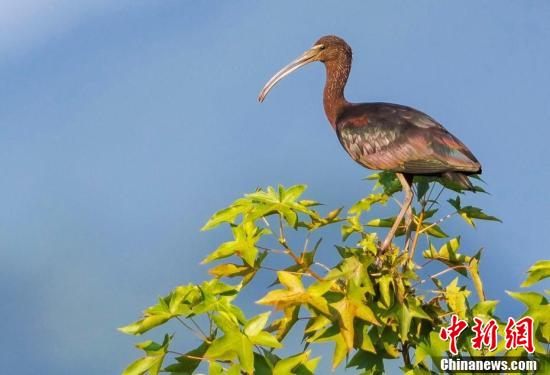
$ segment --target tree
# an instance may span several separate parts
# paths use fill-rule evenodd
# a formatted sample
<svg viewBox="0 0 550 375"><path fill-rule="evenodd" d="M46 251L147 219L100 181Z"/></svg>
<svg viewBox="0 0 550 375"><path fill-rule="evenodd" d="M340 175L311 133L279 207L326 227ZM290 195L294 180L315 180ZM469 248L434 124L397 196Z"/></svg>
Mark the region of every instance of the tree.
<svg viewBox="0 0 550 375"><path fill-rule="evenodd" d="M146 341L136 346L146 353L123 371L124 375L169 373L174 374L193 374L203 362L210 374L311 374L315 372L320 357L312 358L311 345L333 343L332 367L336 368L345 361L345 366L363 374L379 374L384 372L384 360L400 360L405 374L433 374L430 362L445 355L450 346L439 337L452 317L474 324L474 317L494 319L503 335L506 322L497 318L494 311L498 301L487 300L479 272L482 250L470 255L460 252L460 237L449 237L441 227L450 216L458 215L473 227L478 220L500 221L477 207L463 205L460 190L450 184L437 188L442 181L418 177L415 181L417 201L409 222L400 226L397 236L403 238L402 249L394 242L388 251L379 252L378 234L371 229L391 227L395 218L365 218L373 206L386 204L402 188L393 173L383 172L369 177L376 182L372 194L358 201L343 216L341 207L322 215L317 201L302 199L305 185L271 187L248 194L213 215L202 230L210 230L222 225L230 225L233 237L204 258L203 264L218 263L208 271L212 278L201 283L178 286L145 311L141 319L120 329L123 333L140 335L173 319L200 338L202 344L186 352L173 350L174 335L166 335L162 343ZM526 313L535 319L535 356L544 361L548 352L543 345L550 343L550 308L544 295L534 292L509 292L528 307ZM268 292L258 297L257 304L265 306L266 312L249 318L237 304L237 298L256 278L259 272L271 272L276 277ZM338 262L333 265L321 264L317 259L318 250L325 244L310 240L326 227L340 226L343 242L337 246ZM457 344L459 352L474 356L503 354L528 355L518 349L506 350L502 339L497 351L475 350L470 339L460 339ZM523 286L528 287L550 275L550 261L541 261L532 267ZM303 341L303 350L292 356L281 356L279 350L287 341ZM423 280L419 272L429 263L440 265L440 270ZM443 206L438 202L444 189L458 193ZM272 264L275 257L288 259L287 267L275 268ZM445 286L440 277L451 272L458 276ZM306 242L298 248L294 242L297 234L303 234ZM445 208L453 210L441 219L436 219ZM420 246L426 246L421 255L414 251ZM467 288L473 284L474 293Z"/></svg>

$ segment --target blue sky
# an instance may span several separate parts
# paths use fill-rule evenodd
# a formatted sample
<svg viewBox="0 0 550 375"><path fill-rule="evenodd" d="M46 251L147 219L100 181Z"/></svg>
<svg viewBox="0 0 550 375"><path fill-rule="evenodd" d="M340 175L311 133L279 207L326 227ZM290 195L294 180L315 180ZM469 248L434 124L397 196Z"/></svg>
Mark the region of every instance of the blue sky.
<svg viewBox="0 0 550 375"><path fill-rule="evenodd" d="M490 298L501 300L500 315L521 313L521 307L504 295L503 289L517 290L524 272L535 260L548 257L550 159L547 152L550 135L550 23L550 3L526 1L376 1L232 2L136 1L8 1L0 3L0 157L2 209L0 213L0 348L3 370L14 374L115 374L140 354L130 345L140 340L117 333L116 328L135 319L141 310L176 285L205 278L205 269L197 266L204 255L227 237L223 230L210 233L198 232L210 214L241 194L269 184L308 183L308 195L332 207L355 202L371 188L361 179L370 173L348 159L323 115L321 100L324 72L320 64L306 67L283 81L260 106L255 98L268 77L326 33L343 36L354 49L354 65L346 93L350 101L387 101L410 105L431 114L468 145L483 164L489 195L467 196L466 201L502 218L504 224L481 224L474 232L459 221L451 222L450 232L462 233L465 252L485 248L482 271ZM262 291L262 286L245 298L255 300Z"/></svg>

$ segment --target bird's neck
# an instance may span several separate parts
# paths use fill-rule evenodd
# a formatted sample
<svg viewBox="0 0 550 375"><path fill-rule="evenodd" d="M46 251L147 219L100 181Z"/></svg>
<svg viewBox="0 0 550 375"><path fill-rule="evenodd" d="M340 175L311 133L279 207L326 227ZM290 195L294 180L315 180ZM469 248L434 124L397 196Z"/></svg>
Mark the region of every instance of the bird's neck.
<svg viewBox="0 0 550 375"><path fill-rule="evenodd" d="M324 108L327 118L334 129L336 129L336 123L338 118L349 103L346 101L344 94L344 90L351 68L351 55L343 54L333 60L325 62L326 72L326 80L323 98Z"/></svg>

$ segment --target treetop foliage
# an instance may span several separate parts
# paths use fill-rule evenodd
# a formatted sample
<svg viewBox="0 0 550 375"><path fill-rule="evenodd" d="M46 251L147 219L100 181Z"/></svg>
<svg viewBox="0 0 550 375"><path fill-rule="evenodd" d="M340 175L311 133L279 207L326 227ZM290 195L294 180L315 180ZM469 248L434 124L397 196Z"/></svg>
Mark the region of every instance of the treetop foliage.
<svg viewBox="0 0 550 375"><path fill-rule="evenodd" d="M479 220L500 221L479 208L463 204L461 191L454 186L438 187L439 181L422 178L415 180L416 201L410 225L401 225L396 235L404 239L400 248L395 240L388 252L379 252L379 230L391 227L396 217L376 218L371 215L372 207L387 204L402 187L392 172L381 172L368 178L375 181L373 193L355 203L346 211L339 207L323 215L318 202L303 198L306 185L270 187L247 194L213 215L202 229L206 231L224 225L230 226L232 236L204 258L203 264L216 263L208 271L212 278L201 283L178 286L145 310L140 320L119 329L126 334L141 335L174 319L200 339L200 345L187 351L176 345L177 334L166 334L161 344L149 340L136 345L145 354L123 370L125 375L170 373L175 375L192 374L204 367L211 374L314 374L321 358L312 355L312 347L329 343L333 345L332 369L344 364L362 374L382 374L387 360L399 360L404 374L435 374L430 361L444 356L450 347L439 338L439 333L453 315L470 322L476 317L496 320L502 333L507 322L494 315L498 301L487 299L479 270L482 252L465 252L461 247L461 238L444 232L443 226L449 218L457 215L473 228ZM545 361L550 340L550 306L545 295L531 291L507 293L527 306L525 313L535 319L535 356ZM265 307L265 312L247 317L238 303L237 297L255 281L259 272L273 273L275 280L263 296L258 294L256 304ZM475 350L466 333L459 343L460 353L473 356L528 355L520 350L505 351L502 339L497 351ZM529 287L550 275L550 261L540 261L531 267L522 287ZM340 226L342 242L334 248L312 238L329 226ZM330 265L322 264L317 256L320 247L325 251L336 251L338 262ZM288 342L303 343L303 350L289 357L279 353ZM429 263L439 265L438 273L422 278L420 273ZM443 188L458 192L442 206L439 201ZM297 244L289 239L288 230L303 234L305 242ZM272 265L275 257L288 260L287 267L277 268ZM445 284L442 275L457 274L451 281Z"/></svg>

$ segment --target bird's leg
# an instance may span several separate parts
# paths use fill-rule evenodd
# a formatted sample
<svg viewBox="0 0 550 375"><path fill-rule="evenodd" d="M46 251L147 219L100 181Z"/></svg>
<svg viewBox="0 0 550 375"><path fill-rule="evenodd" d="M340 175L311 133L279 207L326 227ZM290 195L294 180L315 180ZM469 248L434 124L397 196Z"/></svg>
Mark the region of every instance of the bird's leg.
<svg viewBox="0 0 550 375"><path fill-rule="evenodd" d="M388 233L381 247L381 251L384 252L389 246L406 212L410 209L413 197L413 193L410 185L405 176L401 173L395 173L400 182L402 186L405 196L401 210L398 215L392 227Z"/></svg>
<svg viewBox="0 0 550 375"><path fill-rule="evenodd" d="M403 250L404 252L408 252L411 244L411 226L413 219L413 217L412 204L409 206L405 215L405 226L406 230L405 237L405 244Z"/></svg>

